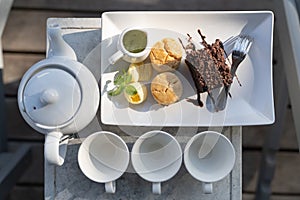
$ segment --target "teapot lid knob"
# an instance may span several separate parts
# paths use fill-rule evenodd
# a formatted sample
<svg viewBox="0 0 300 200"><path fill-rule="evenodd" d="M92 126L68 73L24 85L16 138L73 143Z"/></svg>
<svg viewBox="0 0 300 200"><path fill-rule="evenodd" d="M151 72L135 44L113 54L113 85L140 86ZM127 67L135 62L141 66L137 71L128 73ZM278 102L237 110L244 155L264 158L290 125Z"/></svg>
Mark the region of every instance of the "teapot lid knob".
<svg viewBox="0 0 300 200"><path fill-rule="evenodd" d="M46 104L52 104L58 101L59 97L59 95L57 91L58 90L52 89L47 89L45 90L44 90L40 98L41 102L45 103Z"/></svg>

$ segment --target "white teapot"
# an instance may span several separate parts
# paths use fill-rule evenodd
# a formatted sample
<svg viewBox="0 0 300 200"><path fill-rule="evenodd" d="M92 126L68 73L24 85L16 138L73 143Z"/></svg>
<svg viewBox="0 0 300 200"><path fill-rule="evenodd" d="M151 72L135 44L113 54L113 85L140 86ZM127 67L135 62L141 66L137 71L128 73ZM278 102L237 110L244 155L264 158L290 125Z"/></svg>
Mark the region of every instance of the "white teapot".
<svg viewBox="0 0 300 200"><path fill-rule="evenodd" d="M20 83L18 91L18 105L21 113L26 122L34 129L45 135L45 139L44 154L47 161L51 164L62 165L64 161L66 153L68 140L61 141L64 134L69 134L78 132L88 125L94 118L98 109L100 96L99 92L98 83L93 75L86 66L77 61L76 55L72 48L63 40L60 27L56 25L48 27L49 45L48 57L33 65L24 75Z"/></svg>

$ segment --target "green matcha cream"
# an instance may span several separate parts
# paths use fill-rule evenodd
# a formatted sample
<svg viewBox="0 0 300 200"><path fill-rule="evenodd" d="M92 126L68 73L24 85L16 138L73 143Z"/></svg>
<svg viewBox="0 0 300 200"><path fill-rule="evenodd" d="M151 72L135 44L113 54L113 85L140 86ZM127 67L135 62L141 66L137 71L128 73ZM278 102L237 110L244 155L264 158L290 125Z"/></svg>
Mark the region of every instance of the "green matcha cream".
<svg viewBox="0 0 300 200"><path fill-rule="evenodd" d="M138 30L131 30L127 32L126 32L124 36L123 37L123 44L126 50L132 53L137 53L141 52L146 48L147 42L147 35L145 32Z"/></svg>

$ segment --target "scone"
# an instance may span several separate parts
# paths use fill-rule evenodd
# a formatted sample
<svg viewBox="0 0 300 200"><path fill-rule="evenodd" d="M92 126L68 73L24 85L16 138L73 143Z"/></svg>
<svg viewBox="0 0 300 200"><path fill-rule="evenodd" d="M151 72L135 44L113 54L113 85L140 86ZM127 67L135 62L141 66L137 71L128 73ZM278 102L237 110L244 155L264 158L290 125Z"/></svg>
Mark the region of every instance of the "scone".
<svg viewBox="0 0 300 200"><path fill-rule="evenodd" d="M171 71L177 69L181 61L182 55L182 51L183 53L182 47L178 41L172 38L166 38L161 41L156 42L154 45L151 49L150 55L150 59L153 67L156 71L161 72Z"/></svg>
<svg viewBox="0 0 300 200"><path fill-rule="evenodd" d="M183 89L182 84L180 80L174 73L168 72L158 74L152 81L151 84L151 92L155 100L160 104L164 105L168 105L176 102L181 98L183 91Z"/></svg>

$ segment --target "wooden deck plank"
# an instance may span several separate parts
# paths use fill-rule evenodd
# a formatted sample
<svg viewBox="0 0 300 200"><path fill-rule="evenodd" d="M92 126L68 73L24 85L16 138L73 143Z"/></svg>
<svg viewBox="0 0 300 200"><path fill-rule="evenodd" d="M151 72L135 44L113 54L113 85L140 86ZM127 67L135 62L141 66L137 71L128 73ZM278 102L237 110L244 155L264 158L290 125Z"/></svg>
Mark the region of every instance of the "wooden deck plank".
<svg viewBox="0 0 300 200"><path fill-rule="evenodd" d="M29 143L27 144L31 145L31 156L32 158L30 163L29 164L29 165L20 178L17 183L17 184L22 185L38 185L43 186L44 182L44 148L43 143Z"/></svg>
<svg viewBox="0 0 300 200"><path fill-rule="evenodd" d="M41 134L35 131L25 122L23 118L22 118L17 105L17 101L16 98L6 98L6 124L7 136L9 140L36 141L41 141L41 143L44 139L44 136Z"/></svg>
<svg viewBox="0 0 300 200"><path fill-rule="evenodd" d="M16 52L35 52L44 53L46 49L46 22L47 18L54 17L99 17L101 14L94 14L70 12L35 11L19 10L12 10L7 22L7 25L4 31L3 36L3 47L4 51Z"/></svg>
<svg viewBox="0 0 300 200"><path fill-rule="evenodd" d="M7 199L5 200L21 200L19 199L26 200L42 200L44 196L43 186L15 186L11 191Z"/></svg>
<svg viewBox="0 0 300 200"><path fill-rule="evenodd" d="M274 178L272 184L272 192L286 194L295 194L299 195L300 189L300 175L299 171L300 161L300 156L298 153L280 152L277 155L276 168ZM256 187L258 175L259 166L261 154L260 152L248 151L243 152L243 190L247 192L254 192Z"/></svg>
<svg viewBox="0 0 300 200"><path fill-rule="evenodd" d="M264 141L265 137L270 129L270 126L246 126L248 127L243 127L243 147L248 148L262 148ZM294 122L291 109L288 109L286 117L285 122L284 132L280 141L280 148L283 149L293 150L297 151L298 147Z"/></svg>
<svg viewBox="0 0 300 200"><path fill-rule="evenodd" d="M19 84L22 77L26 71L28 69L34 64L40 60L44 59L46 55L42 54L34 54L14 53L4 53L4 62L5 66L3 69L3 78L5 91L5 95L11 97L15 97L17 96ZM10 109L11 107L7 108ZM15 111L15 109L12 110Z"/></svg>
<svg viewBox="0 0 300 200"><path fill-rule="evenodd" d="M262 0L255 3L251 0L244 0L242 5L239 0L216 0L212 3L206 0L191 0L179 1L167 0L163 1L155 0L103 0L99 1L91 0L82 1L78 0L74 0L71 4L70 1L48 0L49 1L31 0L15 0L14 7L19 8L49 9L62 10L73 10L88 11L97 12L107 10L236 10L259 9L267 8L271 7L274 0Z"/></svg>
<svg viewBox="0 0 300 200"><path fill-rule="evenodd" d="M5 84L11 83L17 81L19 81L28 68L40 60L44 59L45 58L45 54L34 54L14 53L4 53L4 66L5 66L3 70L3 80Z"/></svg>
<svg viewBox="0 0 300 200"><path fill-rule="evenodd" d="M0 188L0 199L4 199L8 195L9 191L15 184L26 168L30 163L31 161L31 157L30 146L26 144L9 144L8 147L8 152L2 152L0 155Z"/></svg>
<svg viewBox="0 0 300 200"><path fill-rule="evenodd" d="M5 94L6 96L15 97L17 96L17 92L19 84L20 81L24 73L34 64L40 60L41 60L46 57L45 56L44 54L34 54L14 53L4 53L4 66L5 66L3 70L3 79L5 86Z"/></svg>
<svg viewBox="0 0 300 200"><path fill-rule="evenodd" d="M115 2L109 0L103 1L96 1L92 0L86 1L78 1L70 3L67 1L63 1L58 4L56 0L46 1L30 0L32 1L16 1L15 6L24 7L29 7L58 9L64 8L62 12L56 11L47 11L14 9L11 11L3 37L3 47L5 51L43 52L45 51L45 31L46 19L50 17L100 17L100 10L98 7L104 10L225 10L221 8L226 8L229 10L240 10L241 8L254 9L272 9L272 1L265 0L260 3L254 4L249 0L244 3L248 6L242 6L235 0L227 1L223 0L219 0L218 3L212 4L204 0L200 1L196 0L192 0L189 2L184 1L157 3L159 2L151 0L147 3L141 1L124 1L114 0ZM82 13L69 11L67 12L64 10L72 10L72 6L77 7L75 10L82 9L91 8L98 12L86 12ZM153 8L148 4L153 5Z"/></svg>

